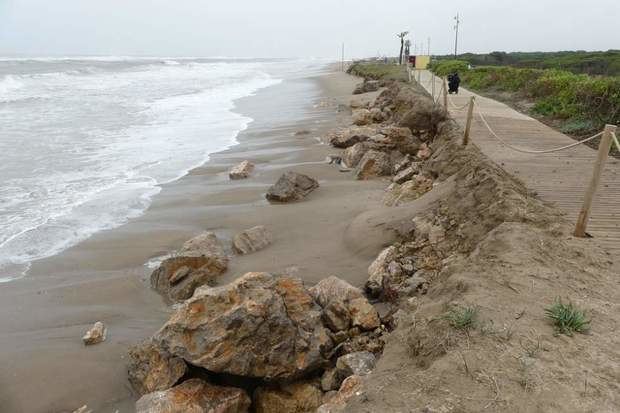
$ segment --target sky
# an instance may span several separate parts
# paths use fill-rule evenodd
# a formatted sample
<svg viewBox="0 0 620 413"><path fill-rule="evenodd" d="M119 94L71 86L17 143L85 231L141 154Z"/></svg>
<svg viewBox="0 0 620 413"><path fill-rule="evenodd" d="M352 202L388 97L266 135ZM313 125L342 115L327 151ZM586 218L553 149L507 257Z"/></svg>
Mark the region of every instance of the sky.
<svg viewBox="0 0 620 413"><path fill-rule="evenodd" d="M408 30L412 43L422 45L427 49L430 37L432 54L451 54L454 49L454 17L458 11L461 17L459 52L587 50L620 49L620 0L548 0L526 1L504 0L307 0L47 0L0 0L0 55L46 56L99 55L130 56L165 56L300 57L340 58L341 43L345 43L346 58L355 58L398 54L397 32Z"/></svg>

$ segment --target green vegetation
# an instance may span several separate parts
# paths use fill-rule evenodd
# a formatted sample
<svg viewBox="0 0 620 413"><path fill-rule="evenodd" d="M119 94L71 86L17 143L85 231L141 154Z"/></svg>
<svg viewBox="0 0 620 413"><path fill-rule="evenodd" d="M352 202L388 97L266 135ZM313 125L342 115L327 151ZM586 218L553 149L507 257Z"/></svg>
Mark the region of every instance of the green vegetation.
<svg viewBox="0 0 620 413"><path fill-rule="evenodd" d="M517 97L533 101L532 113L562 121L562 131L566 133L583 134L600 131L605 124L620 124L620 77L591 76L558 70L524 69L505 66L487 66L466 70L458 70L464 86L480 92L509 92ZM433 62L432 68L438 76L450 73L467 65L465 61L442 60Z"/></svg>
<svg viewBox="0 0 620 413"><path fill-rule="evenodd" d="M460 60L434 60L429 66L429 70L433 71L436 75L441 76L446 76L452 73L458 72L460 74L468 71L468 62Z"/></svg>
<svg viewBox="0 0 620 413"><path fill-rule="evenodd" d="M468 330L474 327L476 323L478 314L478 309L471 307L467 307L465 308L454 308L444 315L443 319L447 320L452 327L459 330Z"/></svg>
<svg viewBox="0 0 620 413"><path fill-rule="evenodd" d="M401 66L396 64L371 61L360 61L352 64L348 69L348 73L368 79L379 80L388 80L407 81L408 79L405 65Z"/></svg>
<svg viewBox="0 0 620 413"><path fill-rule="evenodd" d="M470 53L458 55L458 60L464 61L474 66L508 66L520 68L547 69L557 69L579 74L620 76L620 50L610 50L593 52L579 51L544 52L519 52L507 53L498 51L486 54L474 54ZM436 56L436 60L453 60L454 56Z"/></svg>
<svg viewBox="0 0 620 413"><path fill-rule="evenodd" d="M585 333L589 328L590 320L587 319L584 311L580 310L571 303L565 305L559 298L552 307L545 309L546 316L551 320L558 334L564 334L572 336L574 332Z"/></svg>

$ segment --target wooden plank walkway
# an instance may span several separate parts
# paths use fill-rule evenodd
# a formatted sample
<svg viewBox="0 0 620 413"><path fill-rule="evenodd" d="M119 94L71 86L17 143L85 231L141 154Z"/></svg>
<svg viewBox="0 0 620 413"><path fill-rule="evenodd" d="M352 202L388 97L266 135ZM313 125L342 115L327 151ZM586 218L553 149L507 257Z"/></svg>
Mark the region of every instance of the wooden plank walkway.
<svg viewBox="0 0 620 413"><path fill-rule="evenodd" d="M533 150L546 150L574 143L573 139L495 100L483 97L460 87L459 94L449 96L456 107L466 105L472 95L476 96L477 109L474 113L470 141L479 147L483 152L506 170L519 178L531 189L535 190L541 199L553 203L566 213L569 220L575 223L581 207L587 184L591 178L597 151L584 145L558 152L547 154L528 154L515 151L505 146L490 134L476 112L481 110L492 129L503 139L512 145ZM620 254L620 160L609 157L593 207L587 231L593 236L598 243L614 255ZM464 128L467 109L457 110L449 104L451 114ZM421 75L421 83L430 93L432 78L430 72L424 70ZM441 79L436 78L435 90L438 94L441 89ZM443 96L438 102L443 102Z"/></svg>

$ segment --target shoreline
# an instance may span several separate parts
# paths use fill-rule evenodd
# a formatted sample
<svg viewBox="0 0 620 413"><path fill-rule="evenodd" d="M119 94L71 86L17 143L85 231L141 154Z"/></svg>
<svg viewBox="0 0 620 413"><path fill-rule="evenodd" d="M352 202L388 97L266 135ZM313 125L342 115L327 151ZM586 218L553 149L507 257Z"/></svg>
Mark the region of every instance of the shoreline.
<svg viewBox="0 0 620 413"><path fill-rule="evenodd" d="M186 240L205 230L213 230L226 241L233 233L257 225L271 226L275 236L274 244L264 251L247 256L232 258L229 271L217 281L222 285L246 271L273 270L296 266L306 282L313 283L327 276L323 272L326 256L336 274L360 285L364 280L364 272L358 273L372 259L345 252L341 237L345 220L342 215L355 216L362 199L367 200L373 188L383 187L385 183L363 184L364 192L359 191L360 185L335 168L325 168L324 159L331 149L315 139L340 123L347 114L337 114L337 105L347 103L356 78L329 70L322 76L285 81L236 102L237 112L255 119L237 138L239 145L211 155L208 162L174 183L164 185L144 214L117 228L99 233L58 255L34 263L28 276L4 285L0 293L4 317L0 323L3 373L0 377L0 402L9 412L70 411L86 403L96 411L103 409L132 409L134 400L126 376L126 353L129 346L157 331L170 312L158 294L151 290L147 278L151 271L143 265L148 261L175 250ZM292 167L317 178L323 187L306 202L287 206L271 206L261 196L283 171ZM98 319L108 325L108 341L91 348L84 348L79 337ZM227 175L230 165L248 158L258 166L252 177L244 181L229 181ZM309 241L318 248L311 251L303 251ZM310 130L312 134L295 136L298 130ZM309 217L306 222L297 222L300 215ZM319 214L314 213L317 205L324 211ZM344 202L358 207L342 206Z"/></svg>

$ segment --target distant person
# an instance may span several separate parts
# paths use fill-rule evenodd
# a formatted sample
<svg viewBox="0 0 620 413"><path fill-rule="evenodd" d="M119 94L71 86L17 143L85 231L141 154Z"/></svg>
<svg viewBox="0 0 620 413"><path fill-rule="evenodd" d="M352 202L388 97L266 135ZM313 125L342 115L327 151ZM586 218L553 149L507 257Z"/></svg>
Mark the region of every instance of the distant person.
<svg viewBox="0 0 620 413"><path fill-rule="evenodd" d="M449 94L458 94L458 92L460 84L460 78L458 74L459 73L454 73L448 76L448 78Z"/></svg>

